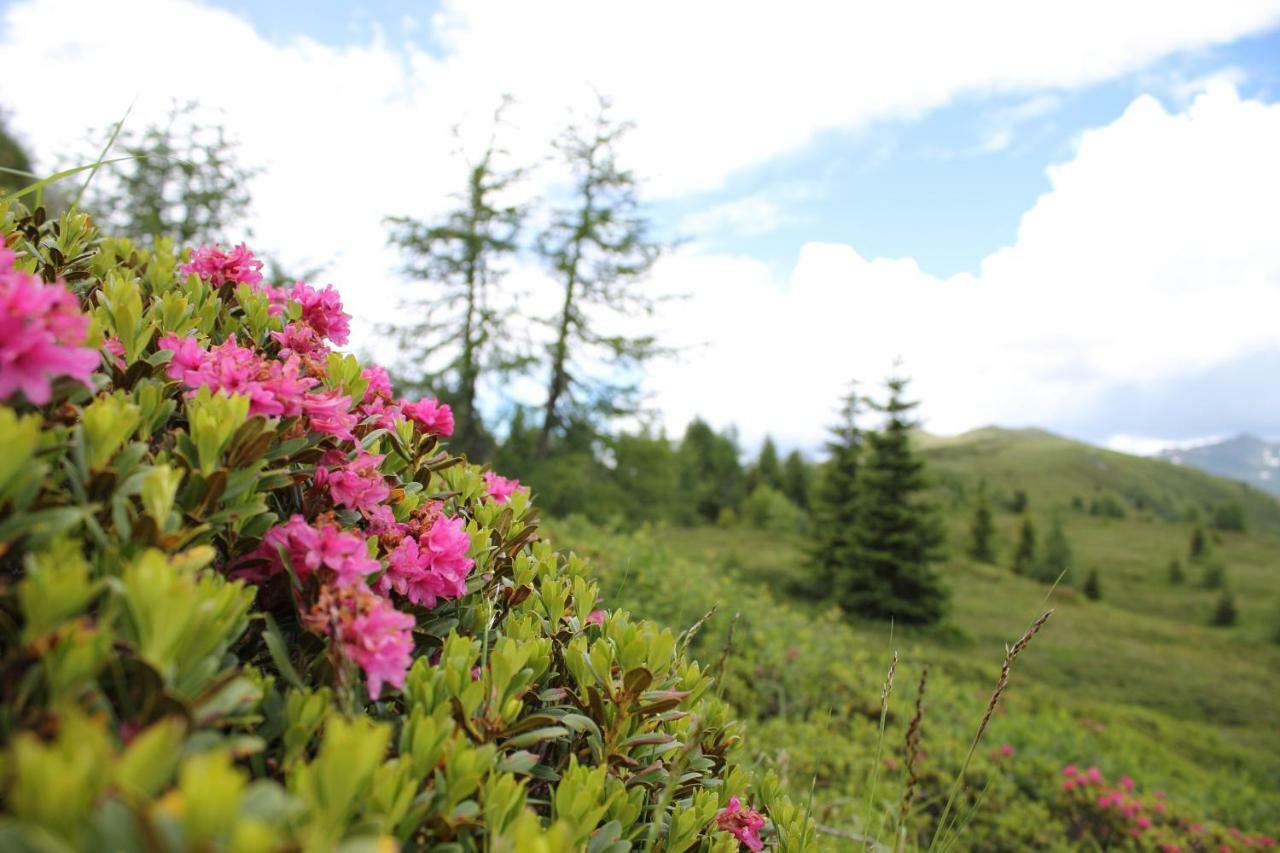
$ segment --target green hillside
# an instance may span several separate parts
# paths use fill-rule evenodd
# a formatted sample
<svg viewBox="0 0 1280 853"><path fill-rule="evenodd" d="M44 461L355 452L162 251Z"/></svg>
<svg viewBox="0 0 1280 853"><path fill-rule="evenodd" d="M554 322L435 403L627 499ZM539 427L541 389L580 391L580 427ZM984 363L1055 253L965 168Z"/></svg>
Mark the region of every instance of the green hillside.
<svg viewBox="0 0 1280 853"><path fill-rule="evenodd" d="M815 814L836 828L863 827L862 806L875 760L876 722L883 671L893 649L900 652L898 705L886 735L885 790L877 790L875 814L893 812L903 781L894 768L914 680L925 662L931 666L925 747L939 800L981 715L1004 650L1045 607L1057 608L1052 620L1017 663L1004 714L997 715L969 785L988 788L987 800L968 828L971 843L988 850L1063 845L1068 826L1056 771L1068 763L1098 766L1112 778L1130 774L1149 790L1160 789L1194 815L1262 831L1280 828L1280 648L1280 503L1238 483L1158 461L1105 451L1035 430L985 429L954 438L919 437L948 532L949 558L940 568L954 595L951 617L942 627L891 630L887 624L852 620L796 594L805 575L805 537L734 528L656 529L629 538L576 527L563 535L591 550L610 578L614 604L687 628L715 604L721 609L703 626L693 647L703 661L724 655L732 614L739 614L729 658L741 667L728 683L728 697L756 722L753 739L762 763L781 764L797 794L814 787ZM1026 493L1026 512L1043 534L1058 517L1074 550L1073 576L1049 597L1049 586L1013 574L1009 567L1017 529L1025 516L1009 509L1018 490ZM995 507L997 563L979 565L965 556L964 544L978 482L985 478ZM1209 553L1200 560L1188 560L1188 542L1196 525L1230 502L1244 508L1245 532L1208 530ZM1221 565L1241 614L1229 629L1208 626L1221 591L1203 588L1200 580L1210 565ZM1096 567L1104 597L1090 602L1075 588ZM1167 566L1176 556L1187 573L1184 584L1171 584ZM1018 758L1002 763L984 752L1006 742Z"/></svg>

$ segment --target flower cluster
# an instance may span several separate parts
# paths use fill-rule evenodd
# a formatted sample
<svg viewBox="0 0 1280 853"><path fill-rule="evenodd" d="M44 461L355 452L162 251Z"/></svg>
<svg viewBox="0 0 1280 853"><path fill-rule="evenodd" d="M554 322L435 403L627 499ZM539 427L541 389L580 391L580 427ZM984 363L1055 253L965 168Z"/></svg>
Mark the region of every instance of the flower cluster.
<svg viewBox="0 0 1280 853"><path fill-rule="evenodd" d="M323 587L315 603L306 616L306 620L313 629L328 636L338 643L345 658L354 662L365 672L370 698L377 699L385 683L401 690L408 669L412 661L414 616L396 610L391 602L361 585Z"/></svg>
<svg viewBox="0 0 1280 853"><path fill-rule="evenodd" d="M519 480L503 477L491 471L484 473L487 493L489 497L498 503L505 503L517 489L522 488Z"/></svg>
<svg viewBox="0 0 1280 853"><path fill-rule="evenodd" d="M1163 793L1158 791L1146 799L1136 792L1136 781L1130 776L1123 776L1114 784L1109 784L1099 768L1093 766L1083 769L1071 764L1063 768L1061 788L1068 798L1067 806L1073 813L1073 825L1078 828L1077 840L1088 837L1103 845L1114 844L1127 836L1143 847L1157 849L1165 853L1199 850L1267 849L1275 846L1275 839L1264 835L1249 835L1234 827L1224 828L1190 820L1172 812Z"/></svg>
<svg viewBox="0 0 1280 853"><path fill-rule="evenodd" d="M64 375L90 387L90 376L101 360L98 352L83 346L90 320L80 312L75 298L61 282L46 285L38 277L14 268L15 253L0 246L0 400L8 398L16 391L21 391L29 402L41 406L51 398L51 381Z"/></svg>
<svg viewBox="0 0 1280 853"><path fill-rule="evenodd" d="M426 532L417 536L405 535L388 556L388 570L379 580L378 591L394 590L415 605L434 607L438 600L461 597L466 591L466 578L475 562L467 556L470 540L462 519L437 515Z"/></svg>
<svg viewBox="0 0 1280 853"><path fill-rule="evenodd" d="M766 821L764 816L751 808L744 808L738 797L732 797L725 808L716 815L717 827L731 834L751 851L759 851L763 849L763 843L759 834L760 829L764 827Z"/></svg>
<svg viewBox="0 0 1280 853"><path fill-rule="evenodd" d="M180 271L185 275L195 274L217 287L227 283L240 283L255 285L261 282L263 277L261 271L264 263L256 258L242 242L229 252L222 252L216 244L193 249L189 262L181 266Z"/></svg>

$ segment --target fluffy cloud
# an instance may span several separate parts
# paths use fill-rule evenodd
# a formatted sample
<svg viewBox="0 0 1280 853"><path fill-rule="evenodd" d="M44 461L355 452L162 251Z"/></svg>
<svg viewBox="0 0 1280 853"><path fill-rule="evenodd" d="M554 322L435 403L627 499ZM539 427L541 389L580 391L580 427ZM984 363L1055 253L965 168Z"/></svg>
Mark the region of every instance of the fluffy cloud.
<svg viewBox="0 0 1280 853"><path fill-rule="evenodd" d="M952 432L992 422L1092 429L1104 420L1118 433L1137 416L1115 392L1124 387L1162 386L1253 353L1276 349L1276 319L1280 302L1280 174L1272 154L1280 145L1280 106L1241 99L1232 85L1218 81L1196 97L1184 111L1171 113L1152 97L1140 97L1112 124L1083 133L1072 159L1050 168L1051 189L1023 216L1015 244L988 255L977 274L940 279L923 273L911 259L866 259L849 245L808 244L786 283L771 279L765 267L750 260L703 257L676 258L663 273L687 283L695 298L668 321L675 334L713 344L690 352L684 363L660 368L652 383L675 423L698 411L721 423L739 422L748 441L769 430L789 443L815 446L837 397L850 379L877 380L901 356L933 430ZM1166 436L1180 435L1179 415L1199 406L1195 399L1165 400ZM1153 413L1143 410L1138 428L1150 429Z"/></svg>
<svg viewBox="0 0 1280 853"><path fill-rule="evenodd" d="M441 208L459 178L448 127L490 112L503 91L520 98L511 148L518 158L540 156L570 107L590 98L593 86L612 95L638 126L627 155L654 193L676 196L720 185L731 174L800 148L823 131L912 116L962 96L1069 88L1131 72L1175 51L1201 49L1259 31L1280 20L1279 0L1210 4L1089 0L1057 7L1003 0L974 4L836 4L814 0L770 7L731 2L611 4L582 0L547 3L448 0L429 22L439 56L399 41L408 31L349 46L269 41L236 15L186 0L29 0L4 9L0 62L28 72L0 77L0 101L13 111L13 124L45 158L84 149L84 128L115 121L133 100L138 123L161 116L172 98L192 98L223 113L248 162L268 170L254 186L256 244L291 264L322 262L352 310L366 321L389 315L398 283L380 219L387 213L427 214ZM1275 301L1276 110L1217 89L1177 116L1142 98L1115 125L1086 134L1075 158L1052 171L1053 189L1026 215L1016 244L989 257L976 278L932 279L907 260L866 259L850 246L810 245L786 284L752 259L677 255L658 269L659 288L693 293L667 321L673 335L690 345L686 365L659 369L652 384L675 424L696 411L742 423L748 436L770 429L796 443L816 443L833 399L849 376L876 377L891 353L906 357L936 428L953 429L988 420L1047 420L1096 398L1118 376L1154 377L1235 354L1262 338Z"/></svg>

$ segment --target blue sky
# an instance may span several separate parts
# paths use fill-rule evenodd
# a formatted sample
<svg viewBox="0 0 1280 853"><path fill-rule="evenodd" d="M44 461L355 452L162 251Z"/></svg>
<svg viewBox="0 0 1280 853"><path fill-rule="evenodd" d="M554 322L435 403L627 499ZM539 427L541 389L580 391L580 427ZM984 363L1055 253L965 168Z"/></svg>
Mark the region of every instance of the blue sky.
<svg viewBox="0 0 1280 853"><path fill-rule="evenodd" d="M321 263L356 317L357 345L378 351L372 324L386 317L401 287L380 220L388 213L439 214L459 177L449 126L475 127L504 91L520 99L510 146L516 159L541 162L550 136L595 88L609 94L637 127L626 155L645 183L658 231L687 241L655 271L653 287L690 296L657 323L686 356L652 370L648 387L671 432L695 415L739 427L748 444L769 432L784 446L816 448L839 392L851 376L872 383L897 356L915 377L928 427L946 433L993 423L1045 426L1089 441L1135 448L1244 430L1280 436L1280 402L1258 388L1280 350L1269 324L1280 309L1280 57L1280 0L1259 0L1223 5L1160 2L1039 4L986 0L927 8L798 0L772 9L728 2L601 4L588 0L342 3L12 0L0 4L0 59L9 67L40 67L43 90L0 79L0 97L16 129L48 167L133 101L138 122L161 114L171 98L194 98L218 113L265 175L254 185L254 245L299 265ZM533 315L555 295L544 273L528 258L511 273ZM362 189L334 208L333 163L353 164ZM529 185L530 194L556 193L557 170L543 162ZM146 55L118 50L129 40L148 44ZM81 97L85 78L96 79L98 97Z"/></svg>

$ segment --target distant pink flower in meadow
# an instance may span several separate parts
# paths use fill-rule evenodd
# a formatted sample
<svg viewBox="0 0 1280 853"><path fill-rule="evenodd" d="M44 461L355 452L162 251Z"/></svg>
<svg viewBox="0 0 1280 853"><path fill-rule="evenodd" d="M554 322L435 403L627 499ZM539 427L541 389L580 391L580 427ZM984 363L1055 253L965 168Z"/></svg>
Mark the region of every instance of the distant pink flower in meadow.
<svg viewBox="0 0 1280 853"><path fill-rule="evenodd" d="M1068 778L1075 776L1078 772L1078 768L1074 764L1070 764L1062 769L1062 775Z"/></svg>
<svg viewBox="0 0 1280 853"><path fill-rule="evenodd" d="M763 815L749 808L744 808L738 796L729 800L728 805L717 814L716 821L719 828L731 834L752 851L759 851L763 849L763 843L758 832L766 823Z"/></svg>
<svg viewBox="0 0 1280 853"><path fill-rule="evenodd" d="M1133 790L1135 786L1135 782L1131 776L1122 776L1118 783L1118 786L1126 790Z"/></svg>
<svg viewBox="0 0 1280 853"><path fill-rule="evenodd" d="M606 616L606 612L602 609L598 609L590 612L585 619L585 624L593 624L599 626L603 626Z"/></svg>
<svg viewBox="0 0 1280 853"><path fill-rule="evenodd" d="M91 372L102 363L100 354L84 345L90 319L80 312L76 299L61 282L46 284L34 275L14 268L15 253L0 246L0 400L20 390L31 404L42 405L51 400L51 381L63 375L91 387Z"/></svg>
<svg viewBox="0 0 1280 853"><path fill-rule="evenodd" d="M1150 828L1152 824L1152 820L1144 815L1137 818L1137 823L1140 828L1145 829Z"/></svg>
<svg viewBox="0 0 1280 853"><path fill-rule="evenodd" d="M1014 754L1015 750L1010 744L1004 744L999 747L998 751L1001 756L1010 756Z"/></svg>
<svg viewBox="0 0 1280 853"><path fill-rule="evenodd" d="M487 471L484 475L488 496L498 503L506 503L510 497L520 486L519 480L502 477L491 471Z"/></svg>
<svg viewBox="0 0 1280 853"><path fill-rule="evenodd" d="M216 244L199 247L192 251L191 260L179 269L185 275L195 274L216 286L231 282L255 285L262 281L261 269L263 265L242 242L229 252L222 252Z"/></svg>
<svg viewBox="0 0 1280 853"><path fill-rule="evenodd" d="M1086 772L1087 779L1092 783L1100 783L1103 777L1100 771L1096 766L1091 766Z"/></svg>
<svg viewBox="0 0 1280 853"><path fill-rule="evenodd" d="M424 399L414 402L401 402L400 407L404 415L420 426L425 433L442 437L448 437L453 434L455 426L453 414L449 405L440 403L434 399Z"/></svg>

